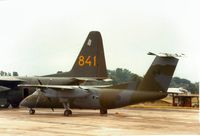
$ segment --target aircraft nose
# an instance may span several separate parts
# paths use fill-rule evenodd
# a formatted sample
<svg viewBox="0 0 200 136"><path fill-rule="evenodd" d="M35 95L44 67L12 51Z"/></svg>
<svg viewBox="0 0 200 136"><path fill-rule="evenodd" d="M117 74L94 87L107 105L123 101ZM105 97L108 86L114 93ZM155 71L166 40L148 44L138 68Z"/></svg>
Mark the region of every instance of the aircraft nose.
<svg viewBox="0 0 200 136"><path fill-rule="evenodd" d="M36 102L34 98L30 96L27 97L20 102L20 107L24 107L33 108L35 106L35 102Z"/></svg>

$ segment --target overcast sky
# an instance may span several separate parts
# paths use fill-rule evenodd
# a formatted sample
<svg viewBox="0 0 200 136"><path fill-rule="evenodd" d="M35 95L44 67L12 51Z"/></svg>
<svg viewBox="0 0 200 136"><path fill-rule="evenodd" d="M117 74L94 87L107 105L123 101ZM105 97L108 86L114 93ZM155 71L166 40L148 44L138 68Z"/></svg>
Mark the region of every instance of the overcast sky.
<svg viewBox="0 0 200 136"><path fill-rule="evenodd" d="M37 75L42 75L54 73L59 70L66 71L70 70L89 32L90 31L97 30L101 32L103 40L106 59L108 69L115 69L119 67L128 69L142 76L144 75L155 57L146 55L150 51L157 53L161 52L178 53L185 53L186 57L181 58L175 72L175 76L188 79L194 82L199 81L200 47L200 1L196 0L75 0L71 1L65 0L0 0L0 70L9 71L18 71L20 75L26 75L30 76Z"/></svg>

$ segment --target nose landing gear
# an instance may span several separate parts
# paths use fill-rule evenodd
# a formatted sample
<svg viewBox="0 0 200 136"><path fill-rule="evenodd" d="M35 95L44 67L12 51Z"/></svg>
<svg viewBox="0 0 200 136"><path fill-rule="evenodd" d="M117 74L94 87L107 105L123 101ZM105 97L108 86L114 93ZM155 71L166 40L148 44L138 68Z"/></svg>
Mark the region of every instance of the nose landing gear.
<svg viewBox="0 0 200 136"><path fill-rule="evenodd" d="M67 108L64 112L64 116L68 116L72 115L72 111L68 109Z"/></svg>
<svg viewBox="0 0 200 136"><path fill-rule="evenodd" d="M32 115L36 114L35 113L35 110L31 108L29 110L29 114Z"/></svg>

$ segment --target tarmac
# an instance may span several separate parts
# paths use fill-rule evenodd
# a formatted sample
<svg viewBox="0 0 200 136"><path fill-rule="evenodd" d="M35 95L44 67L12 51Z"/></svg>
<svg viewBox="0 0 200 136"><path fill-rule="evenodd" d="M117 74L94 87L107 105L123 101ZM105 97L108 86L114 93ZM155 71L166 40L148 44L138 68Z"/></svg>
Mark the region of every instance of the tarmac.
<svg viewBox="0 0 200 136"><path fill-rule="evenodd" d="M72 109L73 115L66 118L63 114L64 109L57 109L53 112L49 109L36 109L36 115L29 115L28 109L0 109L0 136L18 136L22 135L37 136L51 136L82 135L91 136L95 135L100 136L109 136L113 135L116 136L147 135L153 135L157 134L162 135L200 135L199 110L197 109L166 109L144 108L126 108L114 109L108 110L108 115L101 116L99 113L99 110L82 110Z"/></svg>

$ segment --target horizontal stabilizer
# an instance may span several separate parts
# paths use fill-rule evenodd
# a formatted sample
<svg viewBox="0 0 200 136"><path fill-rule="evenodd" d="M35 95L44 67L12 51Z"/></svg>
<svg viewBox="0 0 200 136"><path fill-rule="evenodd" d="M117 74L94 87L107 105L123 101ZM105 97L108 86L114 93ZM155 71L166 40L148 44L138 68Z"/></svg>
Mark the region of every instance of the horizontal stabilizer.
<svg viewBox="0 0 200 136"><path fill-rule="evenodd" d="M160 53L156 54L156 53L149 52L148 55L153 55L161 57L172 57L176 58L177 57L182 57L186 55L184 54L180 54L174 53L176 54L164 53Z"/></svg>

